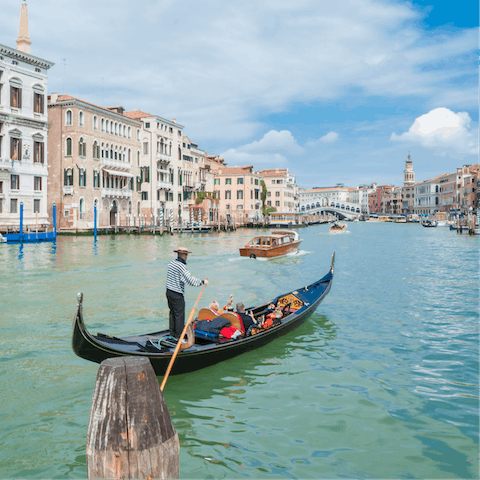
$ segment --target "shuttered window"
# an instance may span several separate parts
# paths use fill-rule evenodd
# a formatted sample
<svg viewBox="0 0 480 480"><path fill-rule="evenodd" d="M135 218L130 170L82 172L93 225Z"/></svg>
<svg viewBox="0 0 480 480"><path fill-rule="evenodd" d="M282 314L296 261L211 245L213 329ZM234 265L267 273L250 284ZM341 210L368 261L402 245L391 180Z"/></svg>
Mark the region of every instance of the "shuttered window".
<svg viewBox="0 0 480 480"><path fill-rule="evenodd" d="M44 114L44 94L34 93L34 111L35 113Z"/></svg>
<svg viewBox="0 0 480 480"><path fill-rule="evenodd" d="M11 86L10 97L10 104L12 108L18 108L18 109L22 108L22 88Z"/></svg>

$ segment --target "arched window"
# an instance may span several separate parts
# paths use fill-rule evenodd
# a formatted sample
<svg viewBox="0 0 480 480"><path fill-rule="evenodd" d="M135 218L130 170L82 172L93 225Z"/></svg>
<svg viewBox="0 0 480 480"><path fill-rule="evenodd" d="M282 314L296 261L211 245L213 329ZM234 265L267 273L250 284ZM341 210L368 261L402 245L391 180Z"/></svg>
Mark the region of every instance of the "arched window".
<svg viewBox="0 0 480 480"><path fill-rule="evenodd" d="M137 166L140 166L140 151L137 151Z"/></svg>
<svg viewBox="0 0 480 480"><path fill-rule="evenodd" d="M64 185L67 186L73 186L73 168L69 167L64 170Z"/></svg>
<svg viewBox="0 0 480 480"><path fill-rule="evenodd" d="M71 138L67 138L66 141L66 156L71 156L72 154L72 140Z"/></svg>
<svg viewBox="0 0 480 480"><path fill-rule="evenodd" d="M126 127L127 126L123 125L123 136L125 139L126 135Z"/></svg>
<svg viewBox="0 0 480 480"><path fill-rule="evenodd" d="M118 124L119 123L115 122L115 129L114 131L115 135L118 135Z"/></svg>
<svg viewBox="0 0 480 480"><path fill-rule="evenodd" d="M99 159L100 157L100 148L96 140L95 140L93 144L93 158L95 159Z"/></svg>
<svg viewBox="0 0 480 480"><path fill-rule="evenodd" d="M101 131L104 132L105 132L105 121L103 117L101 120Z"/></svg>
<svg viewBox="0 0 480 480"><path fill-rule="evenodd" d="M128 152L128 163L131 163L131 149L129 149Z"/></svg>
<svg viewBox="0 0 480 480"><path fill-rule="evenodd" d="M93 118L93 128L96 132L98 129L98 119L96 115Z"/></svg>
<svg viewBox="0 0 480 480"><path fill-rule="evenodd" d="M80 137L79 142L79 156L84 157L86 156L86 144L83 138L84 137Z"/></svg>
<svg viewBox="0 0 480 480"><path fill-rule="evenodd" d="M141 130L137 129L137 141L140 141L140 131Z"/></svg>
<svg viewBox="0 0 480 480"><path fill-rule="evenodd" d="M84 168L80 168L79 171L79 186L81 187L85 187L86 185L86 171Z"/></svg>
<svg viewBox="0 0 480 480"><path fill-rule="evenodd" d="M106 121L106 133L110 133L110 123L108 119Z"/></svg>
<svg viewBox="0 0 480 480"><path fill-rule="evenodd" d="M71 110L67 110L66 115L66 119L65 121L66 125L73 125L73 117L72 112Z"/></svg>
<svg viewBox="0 0 480 480"><path fill-rule="evenodd" d="M129 125L128 130L128 138L131 139L131 128Z"/></svg>
<svg viewBox="0 0 480 480"><path fill-rule="evenodd" d="M79 203L79 219L82 220L85 218L85 201L83 197L81 197Z"/></svg>
<svg viewBox="0 0 480 480"><path fill-rule="evenodd" d="M83 127L84 125L84 115L83 111L80 111L79 114L79 126Z"/></svg>

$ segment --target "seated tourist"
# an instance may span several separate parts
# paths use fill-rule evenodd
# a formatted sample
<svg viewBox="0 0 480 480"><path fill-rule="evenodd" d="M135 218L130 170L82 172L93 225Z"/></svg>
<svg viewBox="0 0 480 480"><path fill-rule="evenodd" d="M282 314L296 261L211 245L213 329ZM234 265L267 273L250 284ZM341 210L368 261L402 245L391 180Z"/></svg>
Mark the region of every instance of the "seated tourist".
<svg viewBox="0 0 480 480"><path fill-rule="evenodd" d="M245 311L245 307L243 303L239 301L236 305L236 312L241 319L243 323L245 331L246 332L248 332L249 328L257 323L251 311L250 311L248 315Z"/></svg>
<svg viewBox="0 0 480 480"><path fill-rule="evenodd" d="M215 312L216 314L221 315L223 312L223 310L221 310L219 305L217 301L212 301L209 306L209 308Z"/></svg>

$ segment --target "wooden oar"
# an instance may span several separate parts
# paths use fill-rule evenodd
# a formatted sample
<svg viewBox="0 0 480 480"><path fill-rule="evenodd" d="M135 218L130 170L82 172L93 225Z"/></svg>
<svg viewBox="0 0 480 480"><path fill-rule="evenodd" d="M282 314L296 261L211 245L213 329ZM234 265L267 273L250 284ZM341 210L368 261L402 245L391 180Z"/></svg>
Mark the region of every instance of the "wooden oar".
<svg viewBox="0 0 480 480"><path fill-rule="evenodd" d="M166 383L178 353L182 344L182 341L186 333L187 328L189 325L192 319L197 306L205 288L207 284L204 284L201 290L193 308L181 334L171 359L168 366L162 382L160 388L162 392Z"/></svg>

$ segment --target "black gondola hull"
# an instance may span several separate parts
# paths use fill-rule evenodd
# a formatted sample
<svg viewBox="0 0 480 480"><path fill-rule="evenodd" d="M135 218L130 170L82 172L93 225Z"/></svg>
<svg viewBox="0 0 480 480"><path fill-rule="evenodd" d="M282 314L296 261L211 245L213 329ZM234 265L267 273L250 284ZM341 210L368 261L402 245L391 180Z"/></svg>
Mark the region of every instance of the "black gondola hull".
<svg viewBox="0 0 480 480"><path fill-rule="evenodd" d="M170 375L176 375L191 372L211 366L263 346L277 338L290 332L307 320L330 290L333 277L333 257L332 265L328 274L320 280L307 287L289 293L295 293L304 303L303 307L283 319L280 324L260 333L237 340L231 340L214 343L196 344L189 348L179 352ZM145 344L147 340L156 341L170 332L164 331L123 338L116 338L101 334L93 335L88 331L84 323L82 311L82 300L80 299L73 325L72 348L77 355L87 360L99 363L108 358L126 356L145 356L149 358L156 374L160 376L164 375L173 353L173 348L157 352L145 351Z"/></svg>

